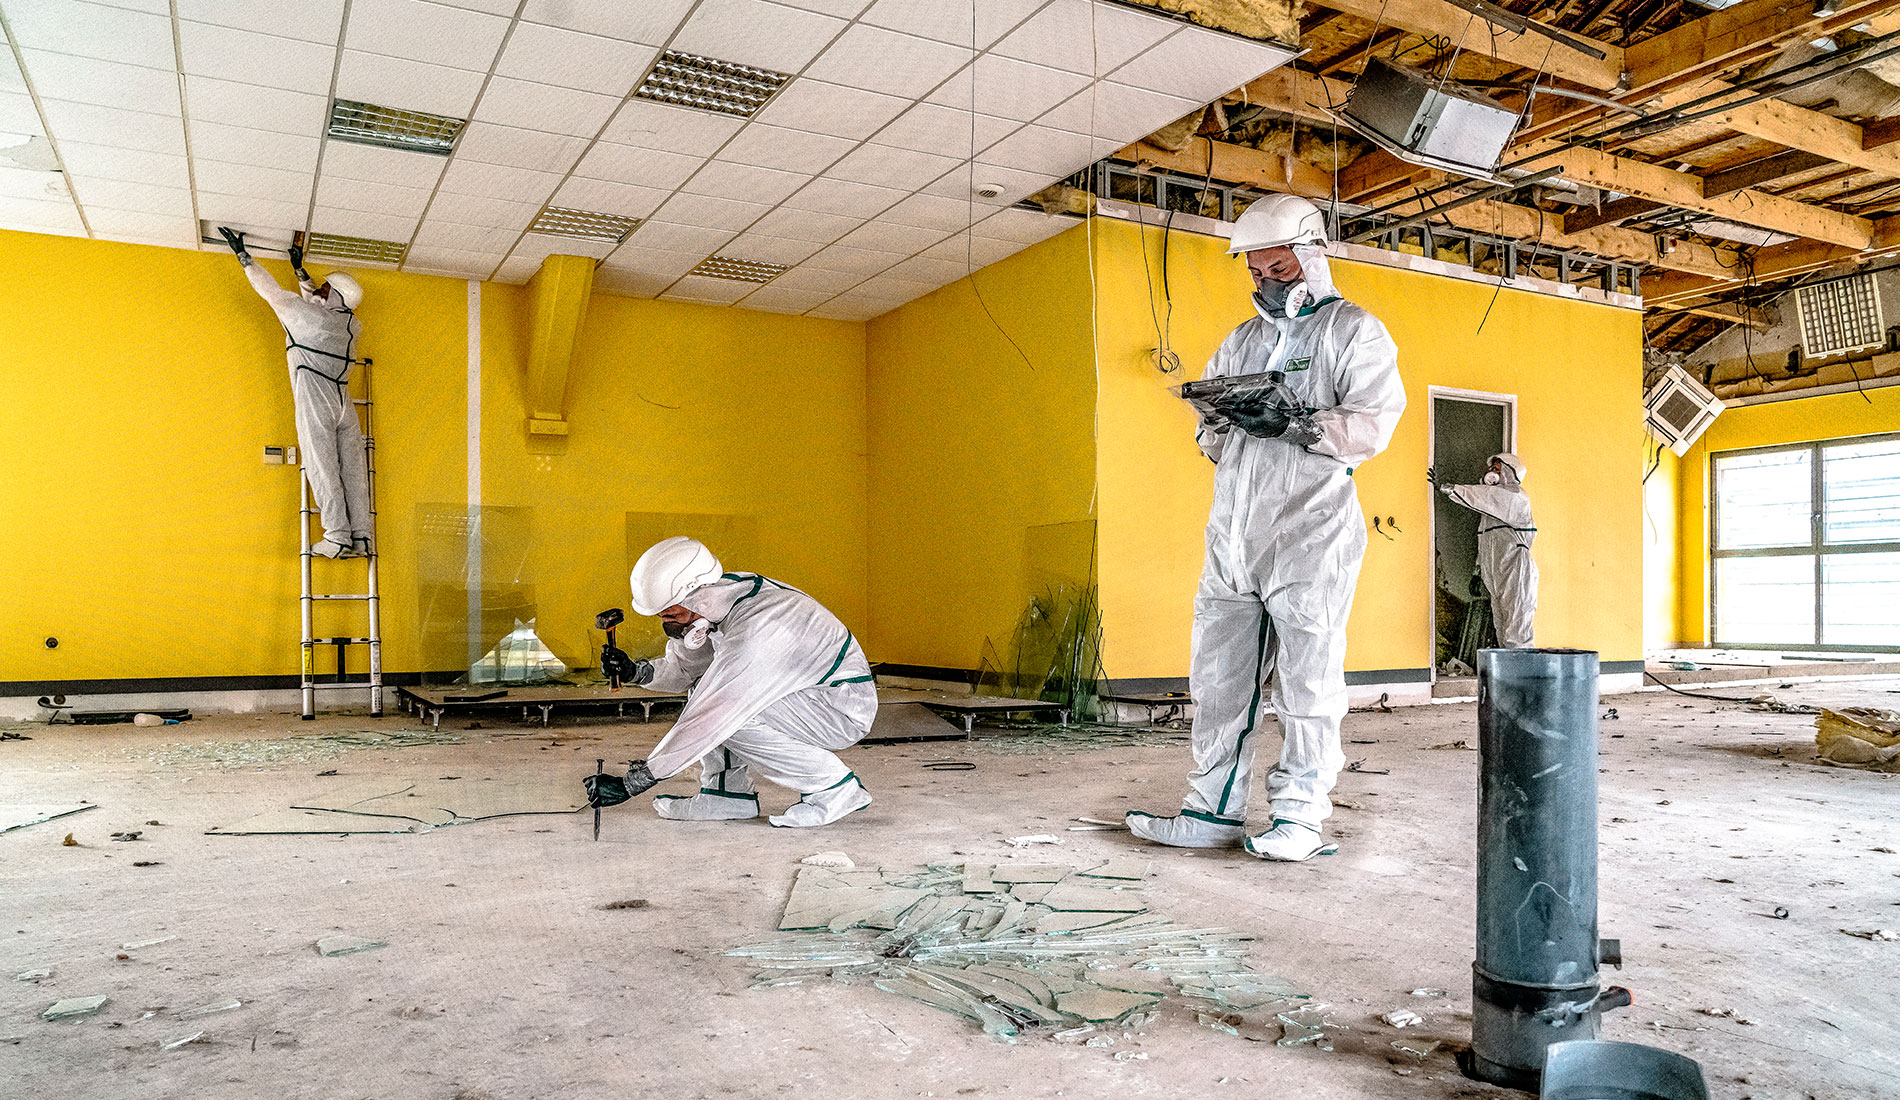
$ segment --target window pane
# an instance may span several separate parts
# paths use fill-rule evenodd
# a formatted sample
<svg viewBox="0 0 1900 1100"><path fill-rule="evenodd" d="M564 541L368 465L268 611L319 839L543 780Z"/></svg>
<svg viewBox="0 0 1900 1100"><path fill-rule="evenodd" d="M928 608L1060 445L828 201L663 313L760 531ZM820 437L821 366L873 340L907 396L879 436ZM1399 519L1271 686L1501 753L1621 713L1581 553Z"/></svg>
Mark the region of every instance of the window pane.
<svg viewBox="0 0 1900 1100"><path fill-rule="evenodd" d="M1900 646L1900 553L1829 554L1823 561L1824 604L1823 644L1851 646Z"/></svg>
<svg viewBox="0 0 1900 1100"><path fill-rule="evenodd" d="M1723 558L1716 561L1716 643L1785 645L1814 643L1814 558L1811 554L1790 556Z"/></svg>
<svg viewBox="0 0 1900 1100"><path fill-rule="evenodd" d="M1832 543L1900 541L1900 439L1826 447L1822 453L1825 503L1825 540Z"/></svg>
<svg viewBox="0 0 1900 1100"><path fill-rule="evenodd" d="M1716 539L1717 550L1809 545L1811 541L1811 451L1804 450L1716 457L1715 464L1718 527Z"/></svg>

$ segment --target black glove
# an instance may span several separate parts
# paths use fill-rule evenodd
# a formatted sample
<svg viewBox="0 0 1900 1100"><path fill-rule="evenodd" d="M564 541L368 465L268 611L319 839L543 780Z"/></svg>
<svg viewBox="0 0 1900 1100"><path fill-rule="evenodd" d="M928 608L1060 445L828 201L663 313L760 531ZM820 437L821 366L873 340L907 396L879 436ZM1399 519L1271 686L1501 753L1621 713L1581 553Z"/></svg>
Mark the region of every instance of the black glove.
<svg viewBox="0 0 1900 1100"><path fill-rule="evenodd" d="M1435 487L1437 486L1438 482L1435 471L1435 467L1428 467L1427 474L1429 483Z"/></svg>
<svg viewBox="0 0 1900 1100"><path fill-rule="evenodd" d="M660 782L649 769L645 760L629 761L629 769L624 781L629 797L643 793Z"/></svg>
<svg viewBox="0 0 1900 1100"><path fill-rule="evenodd" d="M1291 420L1291 412L1277 405L1236 403L1232 405L1222 406L1222 410L1237 427L1255 437L1272 439L1281 437L1286 431Z"/></svg>
<svg viewBox="0 0 1900 1100"><path fill-rule="evenodd" d="M244 234L223 226L217 228L234 253L241 258L248 258L248 253L244 244Z"/></svg>
<svg viewBox="0 0 1900 1100"><path fill-rule="evenodd" d="M303 267L303 248L293 243L288 250L289 260L298 279L302 282L310 282L310 277Z"/></svg>
<svg viewBox="0 0 1900 1100"><path fill-rule="evenodd" d="M632 659L621 650L610 645L602 645L601 668L604 675L624 683L640 685L650 682L654 676L651 662L645 659Z"/></svg>
<svg viewBox="0 0 1900 1100"><path fill-rule="evenodd" d="M656 785L658 781L648 768L644 760L629 761L629 770L625 777L603 774L591 774L583 777L583 785L587 793L588 806L603 807L617 805L624 802Z"/></svg>

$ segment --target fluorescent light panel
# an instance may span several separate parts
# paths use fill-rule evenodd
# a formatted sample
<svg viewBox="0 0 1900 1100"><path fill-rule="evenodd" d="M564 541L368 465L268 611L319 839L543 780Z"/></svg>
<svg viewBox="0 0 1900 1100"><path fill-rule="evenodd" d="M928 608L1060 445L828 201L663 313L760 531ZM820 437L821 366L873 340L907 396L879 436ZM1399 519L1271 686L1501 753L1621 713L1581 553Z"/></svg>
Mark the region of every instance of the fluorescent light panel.
<svg viewBox="0 0 1900 1100"><path fill-rule="evenodd" d="M382 263L400 264L406 255L407 243L318 233L310 233L305 242L305 250L308 255Z"/></svg>
<svg viewBox="0 0 1900 1100"><path fill-rule="evenodd" d="M632 91L634 96L668 104L748 118L758 111L791 77L787 74L669 50L662 54L647 77Z"/></svg>
<svg viewBox="0 0 1900 1100"><path fill-rule="evenodd" d="M640 224L640 219L596 212L550 206L541 211L528 228L529 232L576 239L619 243Z"/></svg>
<svg viewBox="0 0 1900 1100"><path fill-rule="evenodd" d="M690 274L731 280L760 283L766 283L788 270L789 265L769 263L731 257L711 256L697 265Z"/></svg>
<svg viewBox="0 0 1900 1100"><path fill-rule="evenodd" d="M449 156L467 120L415 111L411 111L337 98L333 103L327 134L331 137L342 141L442 156Z"/></svg>

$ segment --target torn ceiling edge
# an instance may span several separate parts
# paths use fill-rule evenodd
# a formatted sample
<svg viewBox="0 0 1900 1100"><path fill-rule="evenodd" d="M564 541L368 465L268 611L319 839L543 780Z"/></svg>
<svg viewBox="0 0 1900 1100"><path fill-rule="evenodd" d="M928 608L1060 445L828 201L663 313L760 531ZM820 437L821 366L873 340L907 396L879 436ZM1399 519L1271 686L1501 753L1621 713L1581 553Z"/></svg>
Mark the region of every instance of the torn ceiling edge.
<svg viewBox="0 0 1900 1100"><path fill-rule="evenodd" d="M1113 0L1122 6L1153 11L1178 17L1198 26L1250 39L1284 45L1297 50L1301 35L1300 18L1301 0Z"/></svg>
<svg viewBox="0 0 1900 1100"><path fill-rule="evenodd" d="M1335 241L1327 246L1327 255L1340 259L1419 272L1527 292L1639 311L1644 308L1642 297L1619 292L1607 292L1597 287L1565 283L1524 275L1508 280L1456 263L1392 250ZM1152 207L1113 200L1097 200L1096 213L1100 216L1158 227L1166 225L1172 230L1225 239L1231 235L1232 223L1187 213L1170 213Z"/></svg>

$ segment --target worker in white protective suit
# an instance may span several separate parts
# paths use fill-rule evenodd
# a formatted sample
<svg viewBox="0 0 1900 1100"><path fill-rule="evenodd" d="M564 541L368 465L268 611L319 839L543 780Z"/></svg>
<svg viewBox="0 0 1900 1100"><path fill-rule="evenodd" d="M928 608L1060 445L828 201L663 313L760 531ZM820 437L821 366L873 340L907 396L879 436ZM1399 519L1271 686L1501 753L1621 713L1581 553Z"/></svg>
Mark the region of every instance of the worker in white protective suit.
<svg viewBox="0 0 1900 1100"><path fill-rule="evenodd" d="M1537 601L1538 571L1530 550L1536 533L1530 502L1522 486L1526 466L1515 454L1501 453L1493 456L1480 485L1442 485L1439 490L1451 500L1479 514L1476 563L1489 596L1499 647L1528 648L1533 646L1533 621Z"/></svg>
<svg viewBox="0 0 1900 1100"><path fill-rule="evenodd" d="M220 226L258 295L272 308L284 330L296 428L303 469L325 533L309 547L311 553L328 558L368 556L374 552L374 531L365 440L348 387L360 325L353 312L363 298L361 285L347 272L334 272L319 286L303 268L301 249L293 245L289 256L300 286L297 294L286 290L247 253L241 233Z"/></svg>
<svg viewBox="0 0 1900 1100"><path fill-rule="evenodd" d="M1273 195L1253 203L1236 222L1228 253L1243 256L1256 283L1255 312L1228 336L1207 366L1203 380L1283 371L1283 378L1203 413L1196 439L1216 469L1203 572L1195 602L1190 671L1194 766L1181 812L1173 817L1131 811L1126 820L1133 834L1163 844L1191 847L1243 846L1261 858L1299 862L1320 853L1330 793L1343 762L1339 730L1348 702L1344 673L1346 626L1366 538L1351 471L1386 448L1406 404L1392 340L1376 317L1336 295L1324 254L1325 221L1316 206L1295 196ZM1280 717L1282 750L1264 785L1272 805L1272 827L1251 838L1244 831L1263 701Z"/></svg>
<svg viewBox="0 0 1900 1100"><path fill-rule="evenodd" d="M757 817L759 810L754 774L798 793L800 800L768 821L775 827L824 826L871 804L872 797L834 751L859 742L870 731L878 706L874 678L864 653L849 630L814 598L756 573L726 573L708 548L693 539L673 536L644 552L631 573L632 605L638 614L660 616L669 639L659 660L632 660L612 646L603 647L603 673L653 690L689 693L682 714L645 761L636 761L624 782L628 798L699 761L701 790L691 797L659 795L653 802L659 816L673 820L737 820Z"/></svg>

